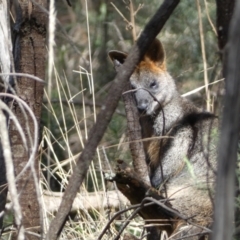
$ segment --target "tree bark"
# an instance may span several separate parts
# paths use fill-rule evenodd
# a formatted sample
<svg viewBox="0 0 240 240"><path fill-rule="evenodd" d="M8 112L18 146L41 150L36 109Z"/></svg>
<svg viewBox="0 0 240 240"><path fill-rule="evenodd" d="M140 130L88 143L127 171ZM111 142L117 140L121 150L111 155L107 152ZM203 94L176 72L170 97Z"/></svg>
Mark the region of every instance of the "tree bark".
<svg viewBox="0 0 240 240"><path fill-rule="evenodd" d="M149 185L151 185L150 182L149 173L147 164L146 160L146 156L144 150L142 139L142 132L140 124L140 117L136 106L134 97L132 93L128 92L123 94L123 100L125 107L126 114L127 120L129 143L130 148L132 157L133 164L135 172L139 175L139 179L140 179ZM130 84L126 84L129 86L126 90L130 90Z"/></svg>
<svg viewBox="0 0 240 240"><path fill-rule="evenodd" d="M43 12L38 5L44 8L47 8L48 0L38 0L35 2L24 0L16 3L16 23L14 27L15 34L14 43L14 53L13 51L16 72L32 74L42 79L45 77L45 65L46 49L45 44L47 23L48 19L46 13ZM27 230L39 234L43 233L42 232L40 217L41 212L36 189L39 183L34 180L34 174L29 166L26 171L20 177L17 182L18 193L20 194L19 199L23 216L22 223L27 233ZM9 103L9 106L13 105L12 110L20 123L27 139L28 150L25 150L20 136L14 124L10 120L9 132L12 146L12 150L15 172L16 176L18 176L29 161L29 157L32 150L32 146L33 136L35 135L34 128L34 124L29 114L24 114L19 103L14 101ZM27 103L32 110L39 124L40 121L44 84L26 77L18 77L15 86L15 90L18 96ZM34 168L37 179L39 179L39 163L36 155L34 158ZM26 233L27 239L40 239L37 237Z"/></svg>
<svg viewBox="0 0 240 240"><path fill-rule="evenodd" d="M235 3L235 0L216 0L216 4L217 10L216 8L217 18L217 24L218 40L218 44L220 52L220 56L222 59L224 48L228 40L229 27Z"/></svg>
<svg viewBox="0 0 240 240"><path fill-rule="evenodd" d="M218 163L218 167L217 184L215 200L214 223L212 240L228 240L232 239L234 219L235 173L237 158L237 151L240 126L240 97L239 93L240 85L240 70L239 66L240 58L240 1L237 1L230 27L229 38L226 51L226 65L225 69L226 77L226 93L224 99L224 106L222 123L221 128L221 135L219 144Z"/></svg>

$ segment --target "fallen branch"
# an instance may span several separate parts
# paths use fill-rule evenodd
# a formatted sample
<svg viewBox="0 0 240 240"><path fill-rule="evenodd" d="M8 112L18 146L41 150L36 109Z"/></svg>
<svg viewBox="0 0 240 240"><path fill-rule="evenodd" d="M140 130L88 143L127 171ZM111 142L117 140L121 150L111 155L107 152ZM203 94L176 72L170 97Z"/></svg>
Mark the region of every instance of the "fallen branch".
<svg viewBox="0 0 240 240"><path fill-rule="evenodd" d="M92 209L96 210L113 208L117 210L123 205L127 206L129 203L128 199L119 191L111 190L112 191L102 192L104 191L97 192L85 193L77 194L76 198L74 200L70 213L74 213L80 210L86 210L88 211ZM43 190L43 198L44 208L47 213L53 215L57 212L63 197L64 193L62 192L55 192ZM5 206L5 210L8 211L12 209L11 198L9 194L8 193L7 200L7 204L9 204Z"/></svg>
<svg viewBox="0 0 240 240"><path fill-rule="evenodd" d="M119 205L122 204L127 205L129 202L120 191L116 191L112 190L113 191L103 192L104 191L91 193L81 194L77 194L76 198L74 200L71 210L71 212L77 212L77 211L82 209L87 210L94 209L98 210L103 208L105 209L110 208L119 209ZM64 193L58 192L43 191L43 197L45 208L48 213L52 213L54 214L57 212L63 197Z"/></svg>

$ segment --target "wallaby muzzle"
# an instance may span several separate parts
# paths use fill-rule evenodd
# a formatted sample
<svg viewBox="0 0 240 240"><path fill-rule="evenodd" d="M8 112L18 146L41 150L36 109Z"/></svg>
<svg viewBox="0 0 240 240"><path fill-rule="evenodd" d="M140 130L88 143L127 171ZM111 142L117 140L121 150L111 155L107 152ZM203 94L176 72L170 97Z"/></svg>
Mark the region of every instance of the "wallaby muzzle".
<svg viewBox="0 0 240 240"><path fill-rule="evenodd" d="M143 89L137 89L135 93L135 98L137 103L137 107L139 111L144 112L142 111L147 111L151 104L153 100L152 96L149 94L147 90Z"/></svg>

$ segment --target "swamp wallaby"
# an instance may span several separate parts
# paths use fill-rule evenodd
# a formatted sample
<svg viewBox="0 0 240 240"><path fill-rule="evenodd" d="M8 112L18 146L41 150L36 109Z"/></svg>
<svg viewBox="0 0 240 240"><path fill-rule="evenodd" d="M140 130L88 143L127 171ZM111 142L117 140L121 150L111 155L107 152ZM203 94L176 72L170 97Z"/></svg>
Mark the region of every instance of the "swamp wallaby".
<svg viewBox="0 0 240 240"><path fill-rule="evenodd" d="M173 207L190 220L202 226L210 226L212 221L212 198L215 179L216 159L216 136L218 121L214 115L208 112L204 112L195 106L189 101L182 97L178 92L174 81L167 71L165 59L165 54L161 42L156 38L149 48L143 59L136 68L130 79L131 84L134 91L137 107L140 113L140 120L143 138L152 138L154 140L144 141L144 148L149 166L151 183L156 188L160 189L167 198L172 199L171 203ZM117 71L121 71L121 66L126 58L127 54L117 51L110 51L109 55Z"/></svg>

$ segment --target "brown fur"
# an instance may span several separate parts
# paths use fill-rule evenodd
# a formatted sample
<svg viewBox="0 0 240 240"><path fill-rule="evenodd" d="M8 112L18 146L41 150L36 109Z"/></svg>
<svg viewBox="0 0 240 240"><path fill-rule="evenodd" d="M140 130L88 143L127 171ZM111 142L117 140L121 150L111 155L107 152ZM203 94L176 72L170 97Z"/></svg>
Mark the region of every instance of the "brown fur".
<svg viewBox="0 0 240 240"><path fill-rule="evenodd" d="M142 71L143 70L147 70L151 69L151 72L158 73L162 71L162 72L166 71L166 67L164 63L163 62L160 66L156 66L156 64L147 57L145 57L144 61L140 62L140 63L136 68L135 72L139 72L138 73Z"/></svg>

